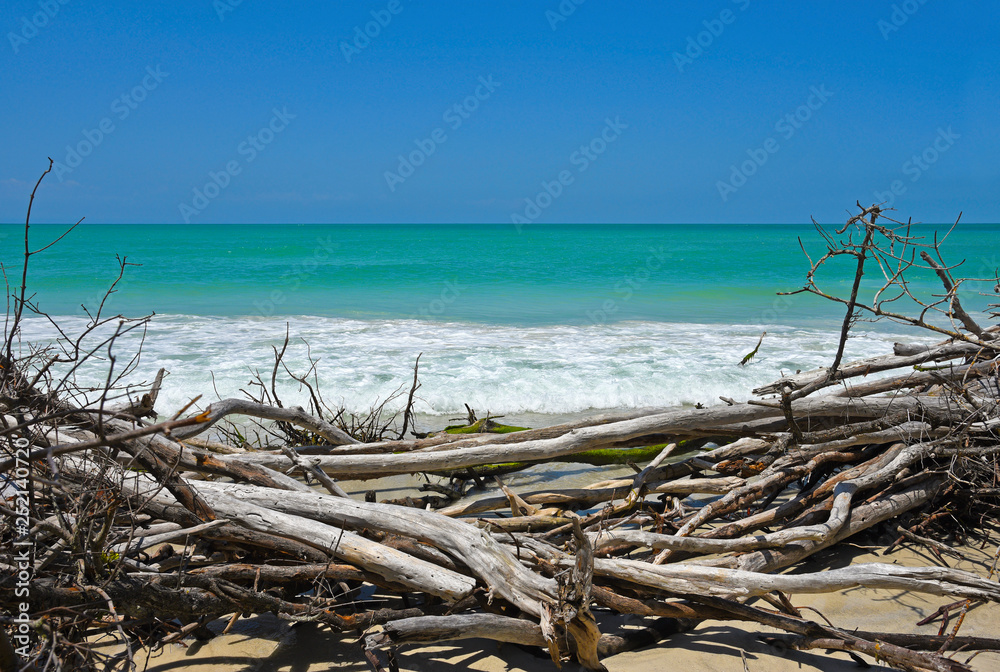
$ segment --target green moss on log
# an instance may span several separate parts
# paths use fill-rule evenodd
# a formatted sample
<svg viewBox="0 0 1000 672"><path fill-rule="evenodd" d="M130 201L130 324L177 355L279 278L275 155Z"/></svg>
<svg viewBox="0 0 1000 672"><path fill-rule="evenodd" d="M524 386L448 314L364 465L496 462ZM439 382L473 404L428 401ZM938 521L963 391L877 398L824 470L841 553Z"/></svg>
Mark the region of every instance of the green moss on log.
<svg viewBox="0 0 1000 672"><path fill-rule="evenodd" d="M620 449L598 449L554 458L550 461L559 462L583 463L597 466L620 465L650 461L662 451L666 444L652 446Z"/></svg>
<svg viewBox="0 0 1000 672"><path fill-rule="evenodd" d="M446 427L444 432L451 434L466 434L492 433L503 434L524 431L530 428L499 424L487 418L475 422L471 425L454 425Z"/></svg>
<svg viewBox="0 0 1000 672"><path fill-rule="evenodd" d="M646 447L609 449L599 449L537 461L504 463L483 465L452 471L431 472L435 475L450 477L459 477L473 473L480 477L486 477L516 472L537 464L555 462L588 464L595 466L623 465L630 463L640 463L650 461L658 455L667 444L663 443ZM680 441L676 454L688 453L701 448L705 442L701 439Z"/></svg>

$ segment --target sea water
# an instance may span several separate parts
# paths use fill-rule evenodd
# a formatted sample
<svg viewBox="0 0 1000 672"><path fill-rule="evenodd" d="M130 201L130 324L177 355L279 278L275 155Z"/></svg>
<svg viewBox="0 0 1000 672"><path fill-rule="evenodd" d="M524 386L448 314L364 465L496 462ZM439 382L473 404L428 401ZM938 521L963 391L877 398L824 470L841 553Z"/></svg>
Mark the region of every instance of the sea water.
<svg viewBox="0 0 1000 672"><path fill-rule="evenodd" d="M28 272L29 296L70 335L84 329L124 264L124 274L104 303L102 315L153 316L146 328L121 337L112 348L117 374L139 353L127 380L150 380L160 366L169 371L157 408L168 415L200 393L206 401L241 394L257 371L269 382L275 353L289 333L285 364L296 374L310 373L328 403L359 414L410 382L418 353L420 368L417 411L425 416L464 416L464 403L483 413L556 417L600 410L720 403L719 396L748 399L752 389L786 373L829 365L836 348L845 307L809 294L778 295L802 288L810 265L826 252L826 243L811 225L528 225L273 225L82 225L51 248L31 257ZM991 277L1000 265L997 225L960 225L941 248L949 264L965 261L955 276ZM895 341L933 341L935 336L892 324L861 322L847 346L849 359L887 353ZM0 252L11 293L19 285L23 259L23 226L7 225L0 230ZM821 289L848 297L856 260L841 256L816 276ZM77 383L98 386L107 377L110 358L102 347L77 374ZM22 339L49 343L59 335L47 318L32 316L25 321ZM927 298L942 292L939 280L927 270L912 269L912 291ZM994 283L970 284L962 296L971 312L985 309ZM277 388L286 403L304 403L308 392L280 370ZM52 224L30 229L31 249L43 247L63 230ZM867 298L885 277L876 264L868 263L862 296ZM921 226L914 230L929 242L949 228ZM83 344L94 348L116 325L115 321ZM904 298L885 307L911 313L914 305ZM752 363L738 365L767 331ZM406 402L402 396L389 404L397 409Z"/></svg>

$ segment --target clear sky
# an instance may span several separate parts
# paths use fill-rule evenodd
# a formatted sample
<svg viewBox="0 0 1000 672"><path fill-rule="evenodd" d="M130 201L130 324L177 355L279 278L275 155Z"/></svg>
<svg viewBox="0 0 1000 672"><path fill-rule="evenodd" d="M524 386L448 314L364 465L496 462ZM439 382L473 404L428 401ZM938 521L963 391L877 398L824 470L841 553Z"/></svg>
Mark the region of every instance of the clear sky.
<svg viewBox="0 0 1000 672"><path fill-rule="evenodd" d="M5 0L0 18L0 91L4 92L0 133L0 222L22 222L29 191L51 156L58 166L46 179L35 208L36 222L172 223L333 222L648 222L838 222L855 201L891 200L901 215L928 222L1000 220L1000 5L991 2L740 0L702 2L547 0L501 2L373 0L280 3L255 0L108 2L80 0Z"/></svg>

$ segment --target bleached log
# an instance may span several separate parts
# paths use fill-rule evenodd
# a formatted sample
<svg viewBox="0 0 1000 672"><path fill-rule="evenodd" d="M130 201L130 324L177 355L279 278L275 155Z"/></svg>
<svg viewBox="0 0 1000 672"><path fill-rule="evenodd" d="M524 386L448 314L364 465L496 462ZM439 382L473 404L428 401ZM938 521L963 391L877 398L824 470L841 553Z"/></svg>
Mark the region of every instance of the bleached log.
<svg viewBox="0 0 1000 672"><path fill-rule="evenodd" d="M976 344L946 342L915 354L902 356L894 355L883 355L864 359L841 365L833 381L827 381L828 386L843 380L858 376L866 376L874 373L921 364L931 361L937 361L975 354L981 349ZM822 368L783 377L778 380L753 390L755 395L779 394L783 388L798 390L811 385L822 383L829 375L829 369Z"/></svg>
<svg viewBox="0 0 1000 672"><path fill-rule="evenodd" d="M894 645L915 650L934 651L950 650L957 651L990 650L1000 651L1000 639L987 637L971 636L933 635L906 633L892 633L852 630L851 634L859 638L874 641L888 642ZM830 640L814 639L791 635L774 635L760 638L768 644L779 642L785 646L798 649L819 648L827 648Z"/></svg>
<svg viewBox="0 0 1000 672"><path fill-rule="evenodd" d="M207 523L187 528L178 529L158 534L138 537L131 542L122 542L111 547L114 552L123 555L128 555L150 547L178 539L182 539L189 536L196 536L201 533L216 529L230 522L224 519L217 519Z"/></svg>
<svg viewBox="0 0 1000 672"><path fill-rule="evenodd" d="M336 557L384 579L390 583L402 585L408 589L437 596L450 601L457 601L470 594L477 584L474 579L414 557L365 538L346 530L336 521L331 525L269 509L236 499L219 490L207 486L214 485L207 481L191 483L219 515L252 530L272 534L302 542L331 553ZM176 506L176 499L145 472L124 472L120 477L122 493L130 499L155 503L165 507ZM279 497L292 494L286 491L267 489ZM73 464L67 459L67 466Z"/></svg>
<svg viewBox="0 0 1000 672"><path fill-rule="evenodd" d="M484 638L496 641L541 647L547 646L539 624L531 621L492 614L468 614L448 616L426 616L397 620L369 630L364 636L366 650L372 650L391 645L397 646L407 644L429 644L473 638Z"/></svg>
<svg viewBox="0 0 1000 672"><path fill-rule="evenodd" d="M289 490L309 490L308 486L276 470L271 469L266 466L235 462L231 463L219 460L217 455L186 445L175 440L176 435L170 438L156 433L130 441L134 448L129 452L136 453L144 449L153 452L160 459L178 469L190 470L225 476ZM105 421L105 427L124 434L132 429L132 424L118 419Z"/></svg>
<svg viewBox="0 0 1000 672"><path fill-rule="evenodd" d="M857 587L900 590L1000 602L1000 585L969 572L941 567L923 567L913 568L884 563L868 563L815 573L797 574L770 574L681 563L658 566L647 562L617 559L594 559L594 574L678 594L694 594L724 597L751 597L778 591L793 594L833 592ZM571 561L566 558L559 563L568 567Z"/></svg>
<svg viewBox="0 0 1000 672"><path fill-rule="evenodd" d="M308 486L280 472L256 465L220 462L214 453L184 444L160 434L149 434L128 440L131 449L117 458L123 466L130 467L135 460L133 456L149 451L176 469L212 474L269 485L283 489L300 490L309 490ZM62 433L59 437L67 447L74 445L100 444L102 440L96 433L85 430L75 430L72 434ZM113 418L104 420L104 426L109 438L116 439L119 435L133 433L139 428L134 422Z"/></svg>
<svg viewBox="0 0 1000 672"><path fill-rule="evenodd" d="M396 474L460 469L484 464L544 460L603 447L626 439L653 434L669 434L680 430L709 427L743 421L784 415L778 406L740 405L677 411L599 426L577 429L552 439L542 439L511 444L490 444L424 453L357 455L325 455L315 457L317 465L331 475L337 477L384 476ZM865 418L880 417L888 411L912 411L915 415L928 414L943 418L957 412L946 399L927 396L888 398L836 398L802 399L792 405L797 418L834 417ZM217 456L222 461L265 466L282 472L293 464L286 456L272 453Z"/></svg>
<svg viewBox="0 0 1000 672"><path fill-rule="evenodd" d="M666 549L701 554L711 554L731 552L741 552L774 547L780 544L769 539L764 535L734 539L716 539L693 537L681 537L638 530L616 529L604 531L587 533L597 551L622 544L659 550Z"/></svg>
<svg viewBox="0 0 1000 672"><path fill-rule="evenodd" d="M677 447L677 443L670 443L662 449L660 453L644 468L635 476L631 485L629 493L626 500L626 505L633 505L637 503L641 495L642 490L652 473Z"/></svg>
<svg viewBox="0 0 1000 672"><path fill-rule="evenodd" d="M401 646L409 644L421 644L426 645L475 638L480 638L526 646L544 647L548 645L538 624L531 621L493 614L478 613L446 616L421 616L396 620L370 629L364 634L365 647L368 651L388 646ZM659 623L638 630L632 629L622 631L618 634L603 634L598 642L597 650L601 657L613 655L641 646L654 643L677 629L674 619L660 619Z"/></svg>
<svg viewBox="0 0 1000 672"><path fill-rule="evenodd" d="M188 573L193 575L224 579L231 581L262 581L282 583L299 583L313 581L320 578L336 581L365 581L365 573L350 565L337 564L283 565L226 563L222 565L217 565L192 569Z"/></svg>
<svg viewBox="0 0 1000 672"><path fill-rule="evenodd" d="M281 492L249 485L200 482L195 485L213 503L217 495L256 509L316 521L359 528L373 529L409 537L430 544L466 565L491 591L529 614L540 617L545 607L558 604L556 582L523 567L517 559L482 530L431 511L385 504L362 502L318 493Z"/></svg>
<svg viewBox="0 0 1000 672"><path fill-rule="evenodd" d="M396 440L325 447L308 447L309 450L321 450L322 454L337 455L391 453L418 451L432 451L488 444L520 443L524 441L558 437L572 430L584 427L605 425L616 422L659 414L672 410L667 408L646 408L637 409L599 414L562 424L503 434L488 433L470 434L451 434L442 432L428 438L407 440Z"/></svg>
<svg viewBox="0 0 1000 672"><path fill-rule="evenodd" d="M337 558L380 576L389 582L402 585L411 590L429 593L450 601L457 601L471 594L477 584L473 579L369 540L339 527L256 505L199 485L199 490L217 513L257 531L280 535L304 541L331 553ZM293 493L277 493L279 497Z"/></svg>
<svg viewBox="0 0 1000 672"><path fill-rule="evenodd" d="M742 552L767 548L781 547L794 542L805 540L822 540L837 533L847 521L852 496L858 487L852 483L845 483L838 486L829 520L821 524L797 527L766 534L732 539L717 539L658 534L639 530L609 530L588 534L596 548L622 543L644 546L656 550L666 549L677 551L712 554L734 552Z"/></svg>
<svg viewBox="0 0 1000 672"><path fill-rule="evenodd" d="M965 364L958 365L952 364L930 371L911 371L905 375L887 378L870 382L855 384L845 384L844 388L833 392L832 396L855 397L894 391L909 388L915 388L927 385L939 383L943 380L956 381L962 381L976 379L996 371L998 364L996 359L971 365Z"/></svg>
<svg viewBox="0 0 1000 672"><path fill-rule="evenodd" d="M138 527L134 529L133 539L137 540L143 537L157 535L182 529L181 525L171 522L161 522L146 526Z"/></svg>
<svg viewBox="0 0 1000 672"><path fill-rule="evenodd" d="M282 446L281 452L292 461L307 478L311 476L316 478L330 494L342 497L348 497L348 495L339 485L324 472L301 455L288 446Z"/></svg>
<svg viewBox="0 0 1000 672"><path fill-rule="evenodd" d="M626 498L631 490L632 480L626 480L619 487L613 488L592 489L588 488L562 489L521 494L520 497L529 504L538 505L589 507L602 502ZM743 483L743 479L732 477L683 479L651 484L647 488L648 493L659 494L687 495L696 494L722 494ZM506 497L497 496L480 498L474 501L443 508L438 510L439 514L455 517L473 515L506 507L510 503Z"/></svg>
<svg viewBox="0 0 1000 672"><path fill-rule="evenodd" d="M234 414L290 423L320 435L333 445L354 444L358 442L342 430L323 419L310 415L302 407L280 408L243 399L231 398L212 403L208 409L208 420L200 424L174 431L174 436L180 440L186 439L202 433L224 417Z"/></svg>
<svg viewBox="0 0 1000 672"><path fill-rule="evenodd" d="M781 549L760 550L733 557L702 561L696 560L691 563L742 569L755 572L771 572L791 565L823 549L833 545L863 530L900 515L930 501L938 492L943 479L930 478L902 491L890 494L870 503L853 507L846 522L837 533L821 540L804 540L792 543Z"/></svg>
<svg viewBox="0 0 1000 672"><path fill-rule="evenodd" d="M149 391L141 395L140 399L133 399L121 404L105 407L105 413L129 415L136 418L151 417L157 415L154 407L158 397L164 376L166 372L165 368L160 368L156 375Z"/></svg>
<svg viewBox="0 0 1000 672"><path fill-rule="evenodd" d="M477 527L489 530L499 529L508 532L534 532L572 523L570 518L549 513L530 516L523 516L507 518L480 518L476 520Z"/></svg>
<svg viewBox="0 0 1000 672"><path fill-rule="evenodd" d="M238 447L219 442L196 437L184 439L182 443L189 446L214 453L230 454L239 453L244 453L248 452L246 448Z"/></svg>

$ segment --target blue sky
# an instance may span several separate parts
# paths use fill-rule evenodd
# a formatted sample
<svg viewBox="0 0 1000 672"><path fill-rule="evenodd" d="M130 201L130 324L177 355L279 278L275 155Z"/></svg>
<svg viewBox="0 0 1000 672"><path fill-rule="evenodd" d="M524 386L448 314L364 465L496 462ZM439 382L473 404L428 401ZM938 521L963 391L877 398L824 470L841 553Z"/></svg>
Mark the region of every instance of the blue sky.
<svg viewBox="0 0 1000 672"><path fill-rule="evenodd" d="M393 0L283 3L250 0L114 2L6 0L0 22L0 88L4 96L0 142L0 222L22 222L31 187L51 156L57 163L35 202L34 221L126 223L379 222L665 222L669 223L842 221L849 205L891 199L901 216L927 222L1000 220L1000 73L996 3L878 0L834 2L723 0L694 3L551 0L495 2Z"/></svg>

